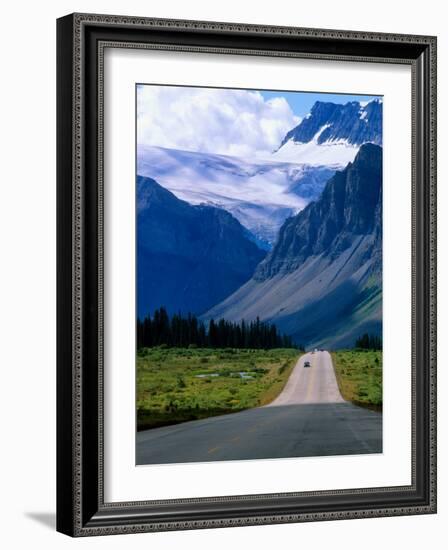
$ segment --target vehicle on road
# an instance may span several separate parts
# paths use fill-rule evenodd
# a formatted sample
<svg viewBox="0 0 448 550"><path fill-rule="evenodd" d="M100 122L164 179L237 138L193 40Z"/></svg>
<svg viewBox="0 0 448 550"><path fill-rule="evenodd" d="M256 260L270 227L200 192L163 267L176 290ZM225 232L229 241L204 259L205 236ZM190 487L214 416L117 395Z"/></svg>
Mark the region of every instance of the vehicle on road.
<svg viewBox="0 0 448 550"><path fill-rule="evenodd" d="M305 361L304 364L304 368L311 367L311 365L309 361Z"/></svg>

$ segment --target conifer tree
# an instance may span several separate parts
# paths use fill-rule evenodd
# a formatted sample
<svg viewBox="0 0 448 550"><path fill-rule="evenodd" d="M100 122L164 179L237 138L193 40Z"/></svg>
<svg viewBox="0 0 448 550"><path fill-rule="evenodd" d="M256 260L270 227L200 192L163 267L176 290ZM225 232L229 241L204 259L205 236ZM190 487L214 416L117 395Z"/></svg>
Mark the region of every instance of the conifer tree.
<svg viewBox="0 0 448 550"><path fill-rule="evenodd" d="M277 347L295 347L291 337L280 333L275 325L263 322L257 317L255 321L247 322L243 320L239 323L231 322L221 318L217 321L211 319L207 325L190 312L185 316L180 313L175 313L170 317L165 307L159 307L151 316L147 316L142 320L138 319L136 327L137 348L164 345L178 347L198 346L196 347L271 349ZM368 345L378 344L367 336ZM358 341L367 346L364 336Z"/></svg>

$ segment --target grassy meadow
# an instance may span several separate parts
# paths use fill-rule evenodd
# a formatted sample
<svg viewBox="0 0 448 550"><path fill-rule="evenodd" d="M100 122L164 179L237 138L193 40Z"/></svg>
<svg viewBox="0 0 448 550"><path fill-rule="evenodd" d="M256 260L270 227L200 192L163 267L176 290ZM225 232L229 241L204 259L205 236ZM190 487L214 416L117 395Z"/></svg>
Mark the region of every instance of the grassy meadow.
<svg viewBox="0 0 448 550"><path fill-rule="evenodd" d="M140 430L239 411L269 403L281 392L300 354L296 349L273 349L269 350L225 348L221 349L203 348L170 348L163 345L156 347L139 349L137 356L137 429Z"/></svg>
<svg viewBox="0 0 448 550"><path fill-rule="evenodd" d="M355 349L332 352L332 357L340 392L345 399L359 405L376 410L382 410L382 351Z"/></svg>

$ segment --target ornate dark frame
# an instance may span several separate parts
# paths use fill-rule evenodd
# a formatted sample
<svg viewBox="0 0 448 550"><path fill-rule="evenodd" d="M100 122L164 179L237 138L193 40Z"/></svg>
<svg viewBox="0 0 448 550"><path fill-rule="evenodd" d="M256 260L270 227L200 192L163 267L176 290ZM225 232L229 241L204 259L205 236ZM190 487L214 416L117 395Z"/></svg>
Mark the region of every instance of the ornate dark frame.
<svg viewBox="0 0 448 550"><path fill-rule="evenodd" d="M181 529L188 529L432 513L436 512L436 37L176 20L85 14L73 14L57 20L57 152L58 314L57 389L57 530L72 536L84 536ZM168 49L174 51L185 51L314 58L353 61L409 64L412 68L412 177L413 209L412 308L413 313L412 392L412 482L410 486L367 489L255 495L158 501L105 503L103 493L103 411L103 328L103 186L102 165L103 53L105 47Z"/></svg>

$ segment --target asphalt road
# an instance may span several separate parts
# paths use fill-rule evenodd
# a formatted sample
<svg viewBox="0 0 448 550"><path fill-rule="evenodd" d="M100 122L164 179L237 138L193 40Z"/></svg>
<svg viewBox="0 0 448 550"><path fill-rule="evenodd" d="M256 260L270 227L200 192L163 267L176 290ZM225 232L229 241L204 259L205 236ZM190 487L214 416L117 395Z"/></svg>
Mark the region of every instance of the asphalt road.
<svg viewBox="0 0 448 550"><path fill-rule="evenodd" d="M270 407L274 406L297 405L309 403L345 403L339 391L339 390L330 354L326 350L313 353L309 353L301 357L291 374L285 387L280 395L268 406ZM304 367L305 362L309 362L312 367L306 368Z"/></svg>
<svg viewBox="0 0 448 550"><path fill-rule="evenodd" d="M324 351L302 356L294 368L282 393L269 405L237 413L148 430L137 433L136 450L136 464L153 464L199 462L231 460L382 453L382 414L355 406L343 400L338 388L330 354ZM312 363L308 369L303 366L305 361Z"/></svg>

